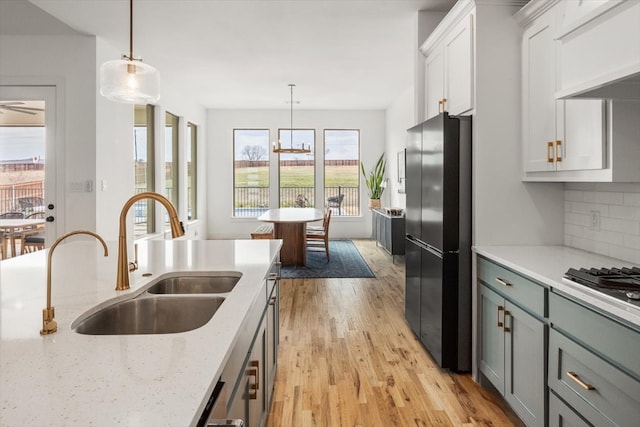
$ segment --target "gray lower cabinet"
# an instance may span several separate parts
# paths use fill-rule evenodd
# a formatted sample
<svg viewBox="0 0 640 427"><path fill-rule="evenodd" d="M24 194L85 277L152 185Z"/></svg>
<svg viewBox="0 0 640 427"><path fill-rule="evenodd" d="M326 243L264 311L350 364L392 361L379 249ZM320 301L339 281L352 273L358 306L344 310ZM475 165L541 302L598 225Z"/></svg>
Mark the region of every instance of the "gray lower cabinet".
<svg viewBox="0 0 640 427"><path fill-rule="evenodd" d="M276 277L269 278L273 282L273 287L267 301L266 326L266 353L265 370L267 379L266 386L268 392L267 401L267 408L270 407L276 372L279 338L279 281Z"/></svg>
<svg viewBox="0 0 640 427"><path fill-rule="evenodd" d="M550 389L589 425L600 426L640 426L640 331L637 327L620 322L605 314L562 295L551 292L549 300L549 316L552 326L549 338L549 363L548 384ZM550 416L550 425L564 425L557 423L557 417Z"/></svg>
<svg viewBox="0 0 640 427"><path fill-rule="evenodd" d="M480 289L481 318L480 369L485 376L502 395L525 424L529 426L545 426L545 324L484 285Z"/></svg>
<svg viewBox="0 0 640 427"><path fill-rule="evenodd" d="M392 255L405 255L405 216L391 216L380 210L374 209L372 212L372 236L376 243L381 246Z"/></svg>
<svg viewBox="0 0 640 427"><path fill-rule="evenodd" d="M478 306L480 336L478 353L480 372L495 388L505 399L524 423L529 426L545 426L546 388L546 322L540 319L544 317L545 309L545 288L501 266L483 258L478 258L478 275L479 287Z"/></svg>
<svg viewBox="0 0 640 427"><path fill-rule="evenodd" d="M279 293L280 263L275 263L269 275L263 284L264 299L259 300L251 310L252 316L243 324L241 334L222 375L222 380L230 384L231 392L227 407L227 417L233 419L242 419L247 427L259 427L265 424L271 402L277 362L277 358L279 334Z"/></svg>

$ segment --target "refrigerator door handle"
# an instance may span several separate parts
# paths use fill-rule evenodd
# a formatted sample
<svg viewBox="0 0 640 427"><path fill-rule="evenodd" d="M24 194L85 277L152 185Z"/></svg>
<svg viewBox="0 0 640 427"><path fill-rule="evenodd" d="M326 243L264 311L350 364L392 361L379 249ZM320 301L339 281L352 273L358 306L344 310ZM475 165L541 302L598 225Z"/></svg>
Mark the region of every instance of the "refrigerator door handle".
<svg viewBox="0 0 640 427"><path fill-rule="evenodd" d="M441 259L442 255L442 252L436 248L420 240L409 234L407 234L406 239L416 245L422 249L427 251L434 255L440 257Z"/></svg>

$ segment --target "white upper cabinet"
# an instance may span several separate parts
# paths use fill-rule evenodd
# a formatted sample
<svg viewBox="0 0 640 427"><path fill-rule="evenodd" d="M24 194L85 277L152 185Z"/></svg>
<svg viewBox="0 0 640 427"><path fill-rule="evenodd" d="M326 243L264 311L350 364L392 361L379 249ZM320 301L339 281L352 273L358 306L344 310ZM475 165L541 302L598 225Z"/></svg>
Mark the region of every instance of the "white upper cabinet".
<svg viewBox="0 0 640 427"><path fill-rule="evenodd" d="M473 77L473 14L471 13L460 21L445 38L444 42L445 66L445 71L444 75L445 83L445 91L444 96L446 99L445 108L450 114L458 115L473 109L473 86L472 88Z"/></svg>
<svg viewBox="0 0 640 427"><path fill-rule="evenodd" d="M631 100L584 99L580 98L557 99L562 73L561 65L568 62L558 38L560 28L567 28L568 23L582 22L609 2L604 0L593 3L588 10L574 11L568 15L564 12L568 2L554 0L542 1L529 3L515 17L524 28L522 38L522 131L523 181L592 181L611 182L640 181L640 169L631 165L627 158L640 158L640 143L630 135L640 135L640 121L627 119L635 115L640 116L640 102Z"/></svg>
<svg viewBox="0 0 640 427"><path fill-rule="evenodd" d="M425 120L438 115L444 97L444 66L443 49L440 45L426 57L425 62Z"/></svg>
<svg viewBox="0 0 640 427"><path fill-rule="evenodd" d="M556 31L556 9L551 8L538 16L523 32L522 52L523 64L523 168L525 173L564 170L577 170L600 169L604 168L605 116L605 106L603 100L556 100L555 95L557 84L557 53L554 38Z"/></svg>
<svg viewBox="0 0 640 427"><path fill-rule="evenodd" d="M578 96L590 97L640 99L640 0L583 0L581 1L563 1L558 4L558 29L555 35L558 41L559 54L559 83L556 97L563 98Z"/></svg>
<svg viewBox="0 0 640 427"><path fill-rule="evenodd" d="M523 136L525 142L523 146L524 164L524 171L542 171L555 170L554 156L556 135L555 131L556 119L555 78L555 48L553 40L554 28L554 16L548 12L535 21L524 31L523 38Z"/></svg>
<svg viewBox="0 0 640 427"><path fill-rule="evenodd" d="M438 31L427 39L420 49L426 57L425 62L425 120L435 116L441 111L446 111L453 115L458 115L470 111L473 107L473 9L464 11L461 16L453 15L445 18L443 26L439 26Z"/></svg>

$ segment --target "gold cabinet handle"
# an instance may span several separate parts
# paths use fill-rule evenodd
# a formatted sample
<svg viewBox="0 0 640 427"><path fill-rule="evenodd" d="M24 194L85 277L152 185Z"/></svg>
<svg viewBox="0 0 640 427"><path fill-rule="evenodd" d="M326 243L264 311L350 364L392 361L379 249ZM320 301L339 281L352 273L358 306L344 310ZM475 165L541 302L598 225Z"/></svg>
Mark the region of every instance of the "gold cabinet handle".
<svg viewBox="0 0 640 427"><path fill-rule="evenodd" d="M259 388L259 361L255 360L251 360L249 364L251 368L249 371L249 375L254 377L254 383L250 386L249 397L250 400L256 400Z"/></svg>
<svg viewBox="0 0 640 427"><path fill-rule="evenodd" d="M555 143L555 150L556 162L561 162L562 160L562 143L560 140L556 140Z"/></svg>
<svg viewBox="0 0 640 427"><path fill-rule="evenodd" d="M443 113L446 112L445 105L445 104L447 101L447 99L445 98L443 98L438 101L439 107L439 113Z"/></svg>
<svg viewBox="0 0 640 427"><path fill-rule="evenodd" d="M554 144L552 141L548 141L550 142L547 142L547 162L549 163L553 163L554 161L554 157L553 159L554 153Z"/></svg>
<svg viewBox="0 0 640 427"><path fill-rule="evenodd" d="M513 285L509 282L499 277L498 277L494 280L500 284L504 286L511 286Z"/></svg>
<svg viewBox="0 0 640 427"><path fill-rule="evenodd" d="M498 306L497 311L497 326L499 327L503 327L504 325L503 321L501 321L500 317L500 313L504 311L504 307L502 306Z"/></svg>
<svg viewBox="0 0 640 427"><path fill-rule="evenodd" d="M586 390L595 390L595 387L590 384L586 383L582 380L580 378L576 373L572 371L567 371L567 376L577 383L583 388Z"/></svg>
<svg viewBox="0 0 640 427"><path fill-rule="evenodd" d="M504 313L504 324L503 328L504 332L511 332L511 328L506 326L507 324L507 316L511 316L511 313L507 310L505 310Z"/></svg>

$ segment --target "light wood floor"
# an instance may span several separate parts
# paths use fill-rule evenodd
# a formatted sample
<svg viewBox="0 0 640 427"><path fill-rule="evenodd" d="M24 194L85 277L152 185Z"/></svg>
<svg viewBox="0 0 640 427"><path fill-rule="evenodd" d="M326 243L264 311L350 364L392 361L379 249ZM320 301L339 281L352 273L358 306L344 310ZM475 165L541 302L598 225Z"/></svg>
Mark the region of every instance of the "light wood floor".
<svg viewBox="0 0 640 427"><path fill-rule="evenodd" d="M458 375L439 369L404 321L404 260L398 257L393 265L390 256L371 241L363 240L355 243L376 275L376 279L282 279L281 284L280 333L280 349L273 401L266 426L336 426L499 426L522 425L497 395L481 387L468 375Z"/></svg>

